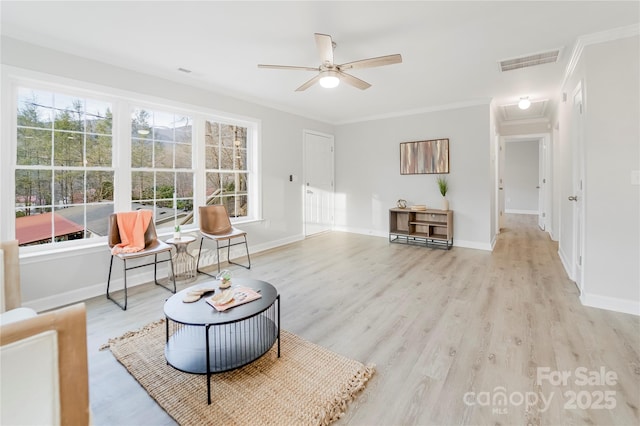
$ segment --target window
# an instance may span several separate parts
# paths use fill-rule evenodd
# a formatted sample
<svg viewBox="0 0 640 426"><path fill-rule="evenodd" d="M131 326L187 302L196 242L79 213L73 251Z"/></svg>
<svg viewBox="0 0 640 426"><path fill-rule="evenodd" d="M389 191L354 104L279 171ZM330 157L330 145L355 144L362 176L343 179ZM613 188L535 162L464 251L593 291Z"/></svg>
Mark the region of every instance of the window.
<svg viewBox="0 0 640 426"><path fill-rule="evenodd" d="M154 103L146 105L145 100L128 99L124 95L117 97L95 91L83 95L81 90L52 88L46 83L20 87L22 82L16 81L15 154L13 158L1 158L3 170L15 170L14 206L7 202L0 207L7 214L15 214L16 237L21 245L56 244L74 245L70 240L84 240L108 235L108 217L115 211L149 209L153 211L156 226L161 234L173 229L175 225L195 227L197 223L197 205L224 204L234 222L253 220L259 218L258 123L250 120L217 116L214 112Z"/></svg>
<svg viewBox="0 0 640 426"><path fill-rule="evenodd" d="M248 217L249 205L248 187L249 179L249 174L247 158L247 138L248 128L216 122L206 120L205 125L205 153L206 181L206 204L224 204L231 218Z"/></svg>
<svg viewBox="0 0 640 426"><path fill-rule="evenodd" d="M16 237L21 245L32 245L93 237L106 234L106 218L113 210L114 190L113 186L112 123L111 103L63 94L24 88L18 88L17 133L15 180L15 199Z"/></svg>
<svg viewBox="0 0 640 426"><path fill-rule="evenodd" d="M131 193L132 209L149 208L153 210L155 222L158 228L190 224L193 222L194 174L192 168L192 133L193 119L188 116L166 112L148 110L137 107L133 113L131 119L131 166L132 182Z"/></svg>

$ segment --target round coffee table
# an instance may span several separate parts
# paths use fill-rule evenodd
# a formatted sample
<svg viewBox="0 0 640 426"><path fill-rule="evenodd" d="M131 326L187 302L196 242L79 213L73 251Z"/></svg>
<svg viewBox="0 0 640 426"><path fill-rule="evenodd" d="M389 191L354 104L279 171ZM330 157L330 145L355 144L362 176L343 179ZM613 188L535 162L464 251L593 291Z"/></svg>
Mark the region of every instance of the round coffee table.
<svg viewBox="0 0 640 426"><path fill-rule="evenodd" d="M190 373L207 375L207 401L211 403L210 379L212 374L232 370L251 363L263 355L278 341L277 354L280 358L280 298L274 286L264 281L245 278L232 278L232 288L242 286L255 290L262 295L259 299L219 312L204 299L212 296L214 292L206 293L198 302L186 303L182 300L190 290L209 287L215 287L218 293L220 281L214 280L206 281L185 289L172 296L165 302L164 311L166 318L166 334L165 357L168 363L176 369Z"/></svg>

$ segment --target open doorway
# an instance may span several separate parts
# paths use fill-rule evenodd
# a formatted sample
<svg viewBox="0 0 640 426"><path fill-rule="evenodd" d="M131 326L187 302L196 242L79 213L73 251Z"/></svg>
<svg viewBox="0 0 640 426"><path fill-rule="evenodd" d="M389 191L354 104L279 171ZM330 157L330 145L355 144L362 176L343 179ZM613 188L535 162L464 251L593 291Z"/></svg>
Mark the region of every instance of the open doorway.
<svg viewBox="0 0 640 426"><path fill-rule="evenodd" d="M499 164L498 189L498 211L500 224L503 214L521 214L536 215L539 228L550 233L551 218L548 213L551 209L550 162L551 161L549 152L550 138L549 134L530 134L503 137L500 145L501 151L498 157Z"/></svg>

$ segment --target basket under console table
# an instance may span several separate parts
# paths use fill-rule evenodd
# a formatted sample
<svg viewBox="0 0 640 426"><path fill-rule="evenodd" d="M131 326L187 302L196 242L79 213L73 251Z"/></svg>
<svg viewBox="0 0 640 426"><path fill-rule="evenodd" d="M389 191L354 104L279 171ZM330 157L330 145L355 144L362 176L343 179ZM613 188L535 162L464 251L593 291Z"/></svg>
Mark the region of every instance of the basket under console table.
<svg viewBox="0 0 640 426"><path fill-rule="evenodd" d="M393 208L389 210L389 241L394 243L411 244L437 248L450 249L453 245L453 210L447 210L428 209L424 210L413 210L409 208Z"/></svg>

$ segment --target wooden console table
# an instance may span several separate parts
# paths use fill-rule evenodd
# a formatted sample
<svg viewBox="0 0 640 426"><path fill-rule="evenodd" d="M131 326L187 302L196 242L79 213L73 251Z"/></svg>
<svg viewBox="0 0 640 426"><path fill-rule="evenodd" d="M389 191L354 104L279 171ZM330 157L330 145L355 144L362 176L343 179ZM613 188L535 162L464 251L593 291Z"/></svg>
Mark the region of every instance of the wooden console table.
<svg viewBox="0 0 640 426"><path fill-rule="evenodd" d="M423 245L429 247L433 247L449 249L453 246L453 210L439 210L435 209L419 210L392 208L389 212L389 241L396 243Z"/></svg>

